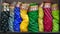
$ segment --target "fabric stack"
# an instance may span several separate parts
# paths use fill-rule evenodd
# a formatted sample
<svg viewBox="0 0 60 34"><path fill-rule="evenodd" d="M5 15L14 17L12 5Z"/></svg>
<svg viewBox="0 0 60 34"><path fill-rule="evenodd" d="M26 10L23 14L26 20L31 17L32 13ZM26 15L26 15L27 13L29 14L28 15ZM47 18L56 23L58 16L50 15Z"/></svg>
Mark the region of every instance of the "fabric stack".
<svg viewBox="0 0 60 34"><path fill-rule="evenodd" d="M2 6L3 4L3 11L1 11L1 17L0 28L1 26L0 31L7 32L7 31L14 32L59 32L59 11L58 4L52 4L49 2L45 2L44 4L44 2L39 5L36 3L27 3L19 2L15 2L11 4L7 3L3 3Z"/></svg>

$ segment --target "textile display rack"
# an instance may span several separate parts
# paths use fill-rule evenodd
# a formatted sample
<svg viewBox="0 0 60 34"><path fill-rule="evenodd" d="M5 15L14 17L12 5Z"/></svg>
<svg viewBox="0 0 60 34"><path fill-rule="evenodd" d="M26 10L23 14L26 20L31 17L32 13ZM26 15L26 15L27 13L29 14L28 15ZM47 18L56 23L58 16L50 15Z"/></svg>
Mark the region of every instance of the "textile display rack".
<svg viewBox="0 0 60 34"><path fill-rule="evenodd" d="M8 34L12 34L16 33L14 34L20 33L18 34L22 33L20 34L25 33L35 34L40 33L59 33L60 31L60 21L59 23L60 19L60 14L59 16L60 12L60 1L59 3L60 0L0 0L0 33L3 34L4 33Z"/></svg>

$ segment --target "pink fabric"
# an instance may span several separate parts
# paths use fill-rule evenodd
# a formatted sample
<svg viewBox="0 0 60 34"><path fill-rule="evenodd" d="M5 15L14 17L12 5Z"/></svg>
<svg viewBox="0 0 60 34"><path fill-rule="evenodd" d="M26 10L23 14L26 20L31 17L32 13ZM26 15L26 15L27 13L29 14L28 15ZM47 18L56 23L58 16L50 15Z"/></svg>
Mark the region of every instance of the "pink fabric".
<svg viewBox="0 0 60 34"><path fill-rule="evenodd" d="M51 32L52 30L52 19L51 12L51 8L43 8L44 10L44 31L47 32Z"/></svg>

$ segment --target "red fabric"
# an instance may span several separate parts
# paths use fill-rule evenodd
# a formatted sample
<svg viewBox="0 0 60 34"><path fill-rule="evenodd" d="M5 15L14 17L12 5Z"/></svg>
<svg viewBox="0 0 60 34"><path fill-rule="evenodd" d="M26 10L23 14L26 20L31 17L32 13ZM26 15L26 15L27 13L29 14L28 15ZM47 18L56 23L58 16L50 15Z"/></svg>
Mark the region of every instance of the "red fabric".
<svg viewBox="0 0 60 34"><path fill-rule="evenodd" d="M51 32L52 30L52 19L51 12L51 8L43 8L44 10L44 31L47 32Z"/></svg>

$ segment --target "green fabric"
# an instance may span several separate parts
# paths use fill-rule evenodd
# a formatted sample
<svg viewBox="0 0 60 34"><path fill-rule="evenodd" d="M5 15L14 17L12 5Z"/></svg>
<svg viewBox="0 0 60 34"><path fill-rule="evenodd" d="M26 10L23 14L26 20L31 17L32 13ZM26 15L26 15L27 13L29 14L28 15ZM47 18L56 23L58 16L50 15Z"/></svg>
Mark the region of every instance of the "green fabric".
<svg viewBox="0 0 60 34"><path fill-rule="evenodd" d="M28 12L29 20L29 24L28 28L29 32L38 32L38 27L39 29L38 24L38 10L36 10L34 11Z"/></svg>
<svg viewBox="0 0 60 34"><path fill-rule="evenodd" d="M59 10L54 10L52 11L53 21L53 27L52 32L59 32Z"/></svg>

